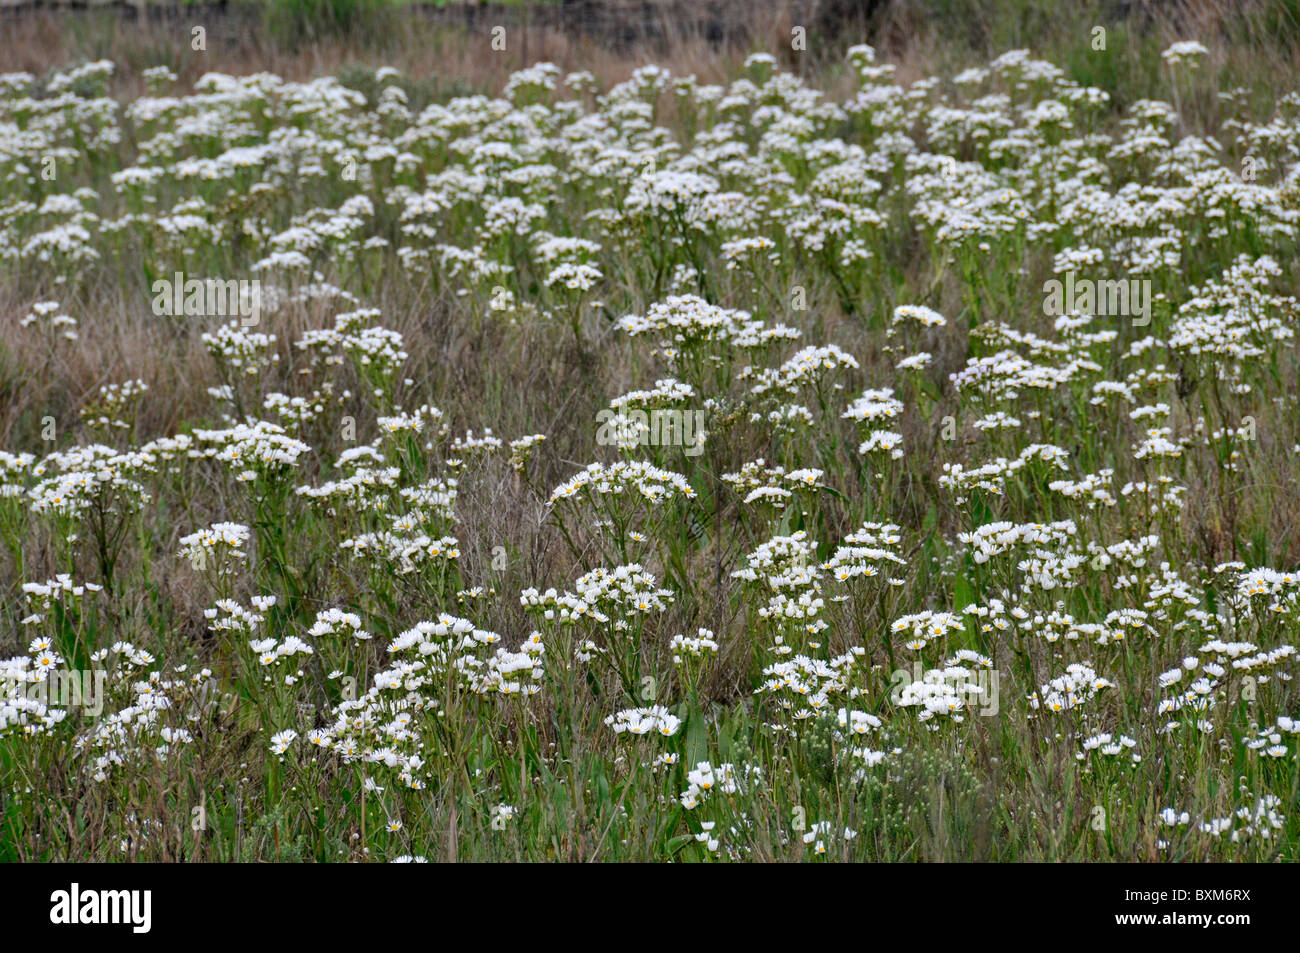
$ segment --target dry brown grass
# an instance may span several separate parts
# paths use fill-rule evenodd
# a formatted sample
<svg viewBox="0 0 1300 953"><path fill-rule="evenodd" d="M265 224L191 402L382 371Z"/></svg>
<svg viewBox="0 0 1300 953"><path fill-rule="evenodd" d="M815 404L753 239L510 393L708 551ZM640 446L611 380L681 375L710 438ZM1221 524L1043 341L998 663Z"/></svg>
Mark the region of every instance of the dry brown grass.
<svg viewBox="0 0 1300 953"><path fill-rule="evenodd" d="M108 57L120 65L114 87L125 96L141 93L140 69L169 64L187 85L209 71L243 74L266 71L294 80L385 64L435 86L498 91L511 71L545 60L568 70L590 69L605 85L623 80L637 67L653 63L709 83L728 80L745 54L762 49L833 95L851 87L840 67L844 48L855 42L873 43L902 83L984 62L1007 49L1024 46L1054 62L1095 74L1099 86L1145 95L1142 56L1189 36L1217 42L1205 66L1250 81L1300 73L1300 11L1288 0L1083 0L1065 7L1052 0L659 0L645 4L626 0L573 0L565 3L410 5L368 16L348 31L304 38L281 25L274 4L158 4L143 9L74 9L34 5L0 15L0 71L23 70L40 76L58 65ZM1104 24L1114 57L1101 67L1089 48L1091 28ZM791 49L791 28L797 24L808 30L808 50L798 54ZM507 29L507 50L492 51L489 34L496 24ZM207 30L207 51L191 50L191 29L200 24ZM1197 103L1198 111L1217 111L1217 102Z"/></svg>
<svg viewBox="0 0 1300 953"><path fill-rule="evenodd" d="M510 72L539 61L551 61L568 70L587 69L606 82L618 82L638 66L654 63L710 83L725 80L745 53L766 48L782 54L789 67L801 62L790 53L790 4L760 3L754 18L735 19L744 5L727 4L729 21L720 37L710 38L706 29L669 5L646 16L654 38L621 43L601 24L557 23L554 15L538 22L528 6L466 16L443 10L392 12L357 35L320 37L305 43L291 42L263 21L259 10L179 8L146 16L97 10L35 10L0 20L5 36L0 48L0 70L23 70L41 75L57 64L102 57L111 58L132 75L145 66L168 62L187 85L210 70L238 74L268 71L296 81L337 72L350 66L388 64L414 77L447 77L477 89L498 89ZM507 49L501 52L490 49L490 31L498 21L507 28ZM200 53L190 49L192 26L205 26L208 49ZM141 87L137 75L120 76L122 93L137 94Z"/></svg>

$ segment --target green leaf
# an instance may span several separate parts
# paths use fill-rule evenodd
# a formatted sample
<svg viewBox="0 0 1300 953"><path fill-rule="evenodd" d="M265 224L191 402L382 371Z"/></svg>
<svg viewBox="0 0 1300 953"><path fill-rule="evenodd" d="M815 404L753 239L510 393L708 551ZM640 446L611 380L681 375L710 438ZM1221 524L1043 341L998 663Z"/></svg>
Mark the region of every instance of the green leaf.
<svg viewBox="0 0 1300 953"><path fill-rule="evenodd" d="M687 720L686 741L686 762L688 767L692 767L702 761L707 760L707 728L703 714L695 711Z"/></svg>
<svg viewBox="0 0 1300 953"><path fill-rule="evenodd" d="M685 834L674 837L667 842L667 848L670 854L674 854L678 852L683 848L691 843L694 839L693 835L689 834Z"/></svg>

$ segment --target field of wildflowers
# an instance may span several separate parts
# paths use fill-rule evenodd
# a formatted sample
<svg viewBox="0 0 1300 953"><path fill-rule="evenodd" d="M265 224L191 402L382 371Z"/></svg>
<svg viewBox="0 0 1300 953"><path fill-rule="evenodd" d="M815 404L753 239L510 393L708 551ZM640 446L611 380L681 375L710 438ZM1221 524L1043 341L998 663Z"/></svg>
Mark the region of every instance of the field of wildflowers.
<svg viewBox="0 0 1300 953"><path fill-rule="evenodd" d="M1295 250L1300 219L1300 92L1229 87L1204 66L1214 51L1188 39L1149 65L1167 95L1124 102L1021 49L977 67L903 83L869 45L854 45L826 91L757 53L723 85L645 65L613 85L545 62L513 73L498 93L435 98L389 67L306 81L211 72L188 88L165 66L145 71L143 95L113 94L114 62L0 76L0 605L0 860L450 860L1296 860L1300 826L1300 705L1293 679L1300 636L1300 431Z"/></svg>

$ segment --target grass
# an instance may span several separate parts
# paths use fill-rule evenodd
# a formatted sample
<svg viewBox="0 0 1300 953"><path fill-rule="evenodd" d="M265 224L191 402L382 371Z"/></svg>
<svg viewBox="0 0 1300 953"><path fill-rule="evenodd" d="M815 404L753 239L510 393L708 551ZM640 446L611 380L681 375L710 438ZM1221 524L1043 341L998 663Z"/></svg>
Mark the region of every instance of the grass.
<svg viewBox="0 0 1300 953"><path fill-rule="evenodd" d="M434 860L1294 861L1300 789L1293 733L1275 758L1245 744L1294 717L1297 476L1295 257L1295 59L1285 5L1182 5L1149 21L1083 3L1066 15L1043 3L890 4L870 25L893 78L843 55L855 36L812 35L814 54L783 72L692 36L620 58L593 37L540 29L496 58L475 31L220 39L199 56L165 22L131 30L96 18L4 52L9 69L40 61L30 93L0 92L0 117L32 134L0 159L7 195L0 263L0 447L30 460L2 458L0 658L57 652L64 670L106 672L103 713L73 705L60 723L15 720L0 732L0 856L7 860L387 861L414 854ZM1106 256L1090 275L1151 280L1150 324L1104 314L1076 334L1042 313L1055 256L1089 248ZM154 282L177 272L319 294L264 309L255 327L216 314L159 315ZM693 392L631 398L632 407L705 413L708 438L698 455L670 442L624 449L601 442L601 410L670 376ZM618 323L684 293L800 334L759 345L701 332L687 303L671 363L655 327L634 336ZM1021 44L1111 101L1068 110L1076 137L1019 109L1064 93L1005 64L970 88L953 78ZM898 674L963 660L997 702L925 718L897 697ZM736 87L731 128L712 97L616 85L651 60ZM609 467L646 460L662 501L626 492L554 492L595 460ZM1194 287L1211 323L1245 309L1251 357L1173 343L1195 329ZM1127 182L1165 203L1139 222L1069 210L1086 185L1116 196ZM189 86L207 71L260 68L314 84L197 97ZM935 74L933 93L899 92L900 108L820 113L800 89L841 104ZM1084 662L1110 684L1050 712L1051 682ZM120 64L113 76L86 69L66 106L42 114L60 70L108 55ZM172 111L127 110L159 63L177 72ZM596 75L552 90L509 74L544 58ZM746 200L716 218L688 195L700 170ZM984 562L968 535L1001 520L1031 535ZM772 610L780 593L821 599L821 633ZM670 735L615 733L607 718L653 705ZM1172 239L1178 261L1144 270L1126 264L1133 242ZM1161 50L1192 37L1209 47L1196 70L1162 66ZM399 658L422 663L423 683L390 690L374 681ZM913 649L894 623L924 613L947 633ZM1284 653L1244 674L1216 639ZM969 385L969 363L1008 351L1023 361ZM1202 674L1212 706L1160 710ZM191 177L186 170L274 141L256 160ZM61 224L86 228L42 257L27 244ZM1056 482L1096 480L1113 502L1091 506ZM1016 465L955 487L946 462L972 470L1001 459ZM557 263L598 269L587 290L552 279ZM244 528L235 545L182 539L225 522ZM1251 595L1241 574L1264 567L1291 576ZM664 170L683 176L651 206L637 198ZM101 591L31 591L62 572ZM546 257L541 232L596 242ZM1177 117L1133 119L1140 100L1175 103ZM1247 156L1262 160L1258 195L1235 178ZM858 449L878 434L900 436L902 456ZM346 744L391 749L393 764L348 757ZM1101 732L1135 743L1112 754L1085 745ZM633 564L622 590L586 574ZM764 136L778 109L807 131ZM236 432L245 416L278 421L285 431ZM984 217L973 235L947 232L972 207ZM894 315L905 304L933 309L942 325ZM801 348L834 345L817 364L788 363ZM1162 425L1179 452L1140 449ZM94 443L151 457L74 455ZM303 399L302 419L278 411L274 395ZM259 454L277 444L298 455L291 467ZM784 492L783 505L746 498L757 486ZM404 535L409 550L387 555L381 532ZM254 264L296 248L308 264ZM61 338L55 314L76 318L76 340ZM1232 270L1269 254L1277 272ZM711 637L696 656L671 639ZM54 501L51 478L82 473ZM1000 410L1019 426L976 428ZM1198 673L1160 684L1189 657ZM427 209L389 200L431 193ZM493 660L515 671L481 683ZM1201 831L1221 818L1241 836ZM1197 159L1195 135L1221 143ZM473 623L450 637L444 615ZM843 414L866 391L860 422ZM145 392L101 390L139 379ZM131 185L129 168L162 170Z"/></svg>

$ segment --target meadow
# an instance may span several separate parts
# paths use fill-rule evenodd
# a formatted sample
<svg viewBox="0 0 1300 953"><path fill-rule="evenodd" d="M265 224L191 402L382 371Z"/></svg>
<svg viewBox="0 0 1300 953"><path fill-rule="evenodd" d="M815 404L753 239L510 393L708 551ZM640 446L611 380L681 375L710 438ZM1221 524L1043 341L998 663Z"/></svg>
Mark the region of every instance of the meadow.
<svg viewBox="0 0 1300 953"><path fill-rule="evenodd" d="M1297 240L1300 208L1300 74L1215 36L1078 32L1055 62L1024 46L926 71L858 41L802 70L796 23L787 50L711 60L703 79L684 66L524 63L483 89L355 61L315 76L83 60L0 74L0 856L10 861L1294 861L1300 841L1300 702L1293 679L1300 636ZM494 34L467 35L464 57L492 63Z"/></svg>

